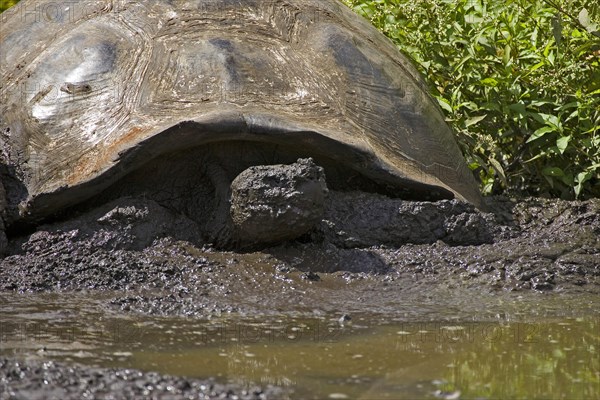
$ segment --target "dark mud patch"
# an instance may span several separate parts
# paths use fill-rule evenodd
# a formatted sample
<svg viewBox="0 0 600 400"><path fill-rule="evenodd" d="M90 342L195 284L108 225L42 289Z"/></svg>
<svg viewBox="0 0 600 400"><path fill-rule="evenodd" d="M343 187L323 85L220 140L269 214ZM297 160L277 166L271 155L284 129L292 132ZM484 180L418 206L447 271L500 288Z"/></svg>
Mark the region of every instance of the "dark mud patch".
<svg viewBox="0 0 600 400"><path fill-rule="evenodd" d="M28 360L23 362L0 357L0 399L13 399L42 400L48 399L79 400L87 398L160 399L174 399L178 398L201 399L209 398L230 399L279 399L284 397L283 390L269 386L264 388L256 387L249 388L237 387L233 384L223 385L210 380L177 377L151 372L144 372L132 369L99 368L49 361Z"/></svg>

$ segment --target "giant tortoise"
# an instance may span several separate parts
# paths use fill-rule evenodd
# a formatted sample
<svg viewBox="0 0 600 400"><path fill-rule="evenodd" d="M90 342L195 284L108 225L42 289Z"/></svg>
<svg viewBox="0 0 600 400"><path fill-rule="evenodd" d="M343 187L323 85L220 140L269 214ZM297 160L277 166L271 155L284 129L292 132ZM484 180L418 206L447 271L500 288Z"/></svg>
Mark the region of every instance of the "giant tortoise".
<svg viewBox="0 0 600 400"><path fill-rule="evenodd" d="M366 190L401 198L431 200L456 198L481 206L480 192L442 115L415 68L387 38L337 0L68 0L26 0L1 15L0 46L0 99L1 182L0 205L6 231L17 232L85 204L102 202L121 195L147 195L200 220L207 211L206 193L219 193L213 179L203 177L213 164L218 165L221 177L228 182L249 166L288 163L308 156L325 169L328 187L338 190Z"/></svg>

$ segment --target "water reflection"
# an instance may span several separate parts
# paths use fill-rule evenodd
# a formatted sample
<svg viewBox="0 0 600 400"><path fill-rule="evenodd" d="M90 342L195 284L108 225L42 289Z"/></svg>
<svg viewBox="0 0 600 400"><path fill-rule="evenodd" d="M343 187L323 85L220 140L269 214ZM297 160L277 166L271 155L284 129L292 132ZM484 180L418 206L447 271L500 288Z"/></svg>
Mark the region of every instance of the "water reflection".
<svg viewBox="0 0 600 400"><path fill-rule="evenodd" d="M307 315L252 318L231 315L210 320L134 317L108 313L98 306L102 301L83 296L66 299L39 296L14 297L3 304L0 319L0 355L5 356L31 357L72 361L92 365L137 368L171 374L205 378L211 376L243 385L270 384L292 388L295 397L314 398L412 399L417 398L546 398L586 399L600 398L600 320L596 314L585 312L578 316L538 316L529 322L525 317L509 322L505 319L481 321L441 318L421 321L388 319L380 315L353 315L351 321L340 320L339 315Z"/></svg>

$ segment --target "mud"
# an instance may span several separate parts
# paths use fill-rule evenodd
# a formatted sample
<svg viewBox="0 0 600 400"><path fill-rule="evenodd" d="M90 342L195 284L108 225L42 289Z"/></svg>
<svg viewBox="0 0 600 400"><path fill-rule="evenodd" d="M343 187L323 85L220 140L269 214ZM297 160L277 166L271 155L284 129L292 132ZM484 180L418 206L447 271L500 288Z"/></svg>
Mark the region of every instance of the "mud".
<svg viewBox="0 0 600 400"><path fill-rule="evenodd" d="M114 399L118 398L137 399L206 399L210 398L231 399L279 399L284 395L282 390L270 386L246 388L229 384L225 386L213 381L176 377L149 372L143 372L131 369L101 368L73 365L50 361L17 361L0 357L0 398L18 400L22 399L33 400L59 399L64 400L79 400L87 398L100 399Z"/></svg>
<svg viewBox="0 0 600 400"><path fill-rule="evenodd" d="M287 301L288 293L308 291L317 295L316 304L324 300L320 289L330 281L341 299L348 282L367 281L370 289L381 286L402 292L421 284L467 288L472 290L600 291L600 200L568 202L559 200L490 198L487 205L494 213L481 213L469 205L455 201L409 202L366 193L346 193L331 191L326 202L324 218L314 230L298 239L256 252L224 252L197 244L200 233L192 221L149 200L127 198L118 200L68 221L42 226L31 235L9 242L10 255L0 262L0 290L7 291L117 290L127 292L114 300L114 304L124 309L171 314L202 314L235 310L251 312L271 307L277 309L296 306L295 300ZM321 280L301 279L307 271L321 276ZM376 295L369 304L363 303L367 307L377 307ZM235 293L247 299L237 305ZM254 306L248 298L258 300ZM350 297L344 301L357 302Z"/></svg>
<svg viewBox="0 0 600 400"><path fill-rule="evenodd" d="M202 231L193 220L145 198L121 198L65 221L40 226L35 233L9 240L9 255L0 262L0 299L10 302L11 292L102 293L106 310L119 314L210 318L232 313L239 316L300 315L347 317L365 314L384 321L425 317L430 309L437 318L445 313L440 307L442 303L453 317L475 315L485 320L485 315L519 314L525 307L531 315L549 293L587 296L600 294L600 199L572 202L531 198L517 200L501 197L487 199L488 214L458 201L410 202L367 193L329 191L320 224L298 239L258 251L225 252L202 243ZM0 361L0 395L9 398L84 398L123 393L128 398L282 398L278 388L246 388L125 369L105 369L31 360L26 362L4 359ZM483 298L501 299L515 291L519 295L493 304Z"/></svg>

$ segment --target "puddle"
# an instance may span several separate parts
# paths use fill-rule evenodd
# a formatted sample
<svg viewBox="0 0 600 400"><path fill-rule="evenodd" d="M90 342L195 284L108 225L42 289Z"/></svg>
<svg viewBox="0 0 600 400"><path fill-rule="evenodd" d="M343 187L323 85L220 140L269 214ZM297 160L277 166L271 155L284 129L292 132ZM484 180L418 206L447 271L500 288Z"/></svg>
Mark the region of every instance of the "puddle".
<svg viewBox="0 0 600 400"><path fill-rule="evenodd" d="M452 318L449 312L434 311L406 319L378 314L353 314L350 321L340 320L340 314L306 313L252 317L230 314L206 320L123 315L105 310L107 295L72 294L16 295L2 296L0 320L0 356L47 359L106 367L133 368L167 374L201 378L214 377L223 382L249 386L270 384L291 388L296 398L361 398L365 399L464 398L558 398L579 399L600 398L600 319L597 313L597 298L548 296L531 311L475 317L460 316Z"/></svg>

